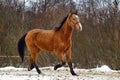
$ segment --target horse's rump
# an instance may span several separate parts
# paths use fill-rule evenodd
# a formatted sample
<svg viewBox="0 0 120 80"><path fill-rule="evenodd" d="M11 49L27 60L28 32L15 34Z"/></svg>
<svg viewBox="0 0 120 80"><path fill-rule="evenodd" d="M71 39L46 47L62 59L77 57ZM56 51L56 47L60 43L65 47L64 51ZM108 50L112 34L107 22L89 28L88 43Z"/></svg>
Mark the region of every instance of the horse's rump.
<svg viewBox="0 0 120 80"><path fill-rule="evenodd" d="M29 31L26 37L26 45L28 46L33 45L37 47L42 50L44 50L53 51L53 47L54 39L53 41L54 34L54 30L47 30L39 29L35 29L30 31Z"/></svg>

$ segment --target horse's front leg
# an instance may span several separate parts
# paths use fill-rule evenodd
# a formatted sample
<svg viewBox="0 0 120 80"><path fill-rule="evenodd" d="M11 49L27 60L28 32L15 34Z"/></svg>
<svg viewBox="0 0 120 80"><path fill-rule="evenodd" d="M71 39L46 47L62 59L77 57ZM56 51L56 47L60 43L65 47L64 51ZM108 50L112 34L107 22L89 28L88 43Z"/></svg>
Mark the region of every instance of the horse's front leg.
<svg viewBox="0 0 120 80"><path fill-rule="evenodd" d="M76 74L73 69L71 58L71 49L68 49L66 52L66 59L70 69L70 71L72 75L76 75Z"/></svg>
<svg viewBox="0 0 120 80"><path fill-rule="evenodd" d="M56 70L61 67L65 65L66 62L65 62L63 53L58 51L56 54L57 54L57 56L62 63L60 64L58 64L54 66L54 70Z"/></svg>

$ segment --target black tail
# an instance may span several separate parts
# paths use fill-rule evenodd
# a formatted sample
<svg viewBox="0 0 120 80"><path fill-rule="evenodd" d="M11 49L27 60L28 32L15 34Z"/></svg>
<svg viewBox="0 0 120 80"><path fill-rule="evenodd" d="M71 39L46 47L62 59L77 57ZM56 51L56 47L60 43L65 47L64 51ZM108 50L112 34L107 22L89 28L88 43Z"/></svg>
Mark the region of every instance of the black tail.
<svg viewBox="0 0 120 80"><path fill-rule="evenodd" d="M21 38L18 42L18 51L20 56L22 60L23 63L24 57L24 50L26 46L25 42L25 38L27 34L27 32L25 35L21 37Z"/></svg>

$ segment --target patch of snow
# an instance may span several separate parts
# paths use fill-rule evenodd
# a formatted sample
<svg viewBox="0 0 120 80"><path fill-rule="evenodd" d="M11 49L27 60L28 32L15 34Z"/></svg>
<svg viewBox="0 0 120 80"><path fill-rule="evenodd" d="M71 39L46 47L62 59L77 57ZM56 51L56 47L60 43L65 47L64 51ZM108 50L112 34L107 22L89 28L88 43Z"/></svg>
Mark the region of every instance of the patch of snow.
<svg viewBox="0 0 120 80"><path fill-rule="evenodd" d="M6 67L0 68L0 70L8 71L12 70L17 71L21 70L25 70L27 68L16 68L12 66L10 66Z"/></svg>
<svg viewBox="0 0 120 80"><path fill-rule="evenodd" d="M104 65L103 66L93 69L81 69L75 68L74 71L79 75L77 76L72 76L70 73L70 71L68 67L64 67L57 69L59 70L54 70L54 67L45 67L39 69L44 73L38 75L38 74L35 69L31 71L28 71L27 68L16 68L11 66L2 68L0 68L0 80L120 80L120 71L115 71L111 70L108 66ZM105 72L102 72L103 71ZM107 71L109 72L106 72Z"/></svg>
<svg viewBox="0 0 120 80"><path fill-rule="evenodd" d="M114 71L110 69L107 65L104 65L95 69L98 70L105 72Z"/></svg>

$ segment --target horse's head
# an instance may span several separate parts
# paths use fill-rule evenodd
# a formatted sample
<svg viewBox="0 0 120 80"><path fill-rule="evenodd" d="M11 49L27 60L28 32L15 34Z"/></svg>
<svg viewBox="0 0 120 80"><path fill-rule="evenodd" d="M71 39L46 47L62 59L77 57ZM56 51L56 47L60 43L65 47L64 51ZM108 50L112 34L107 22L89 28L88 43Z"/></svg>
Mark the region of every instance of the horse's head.
<svg viewBox="0 0 120 80"><path fill-rule="evenodd" d="M72 28L73 27L74 29L74 27L78 30L82 31L82 26L80 22L80 19L78 15L74 13L70 13L68 17L69 17L69 26L70 24Z"/></svg>

